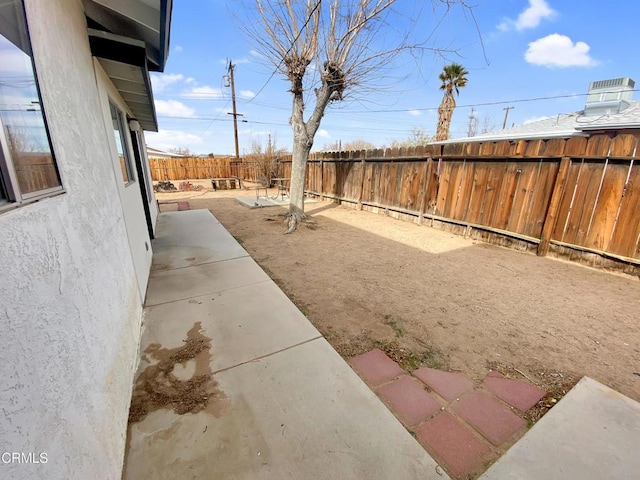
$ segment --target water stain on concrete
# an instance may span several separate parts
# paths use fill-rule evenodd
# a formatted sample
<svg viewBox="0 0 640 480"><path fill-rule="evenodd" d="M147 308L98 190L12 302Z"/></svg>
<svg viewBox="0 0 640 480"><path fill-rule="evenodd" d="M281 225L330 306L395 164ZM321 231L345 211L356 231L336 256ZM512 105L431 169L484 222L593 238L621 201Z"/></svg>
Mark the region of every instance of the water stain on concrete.
<svg viewBox="0 0 640 480"><path fill-rule="evenodd" d="M188 332L183 346L170 349L155 343L149 345L144 351L143 361L150 363L139 375L134 386L129 416L129 423L139 422L152 412L161 409L172 409L176 414L195 413L205 410L217 416L222 414L227 403L225 394L218 387L218 383L212 378L211 361L211 340L202 333L201 323L197 321ZM183 373L187 368L189 362L188 371L193 372L189 378L185 378ZM173 372L175 365L181 365L177 370L183 374L177 375Z"/></svg>

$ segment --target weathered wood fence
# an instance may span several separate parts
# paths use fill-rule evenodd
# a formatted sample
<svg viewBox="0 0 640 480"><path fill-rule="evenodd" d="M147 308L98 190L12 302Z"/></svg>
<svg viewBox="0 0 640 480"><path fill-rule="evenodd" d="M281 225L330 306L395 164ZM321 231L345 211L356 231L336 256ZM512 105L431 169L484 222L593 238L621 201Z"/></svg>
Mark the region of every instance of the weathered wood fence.
<svg viewBox="0 0 640 480"><path fill-rule="evenodd" d="M217 157L213 158L201 157L190 157L186 158L170 158L164 159L150 158L149 161L153 181L172 180L209 179L216 178L230 178L237 177L249 180L255 180L256 176L254 163L237 161L235 157Z"/></svg>
<svg viewBox="0 0 640 480"><path fill-rule="evenodd" d="M606 135L562 139L433 145L412 149L319 153L313 154L308 164L307 190L311 194L421 223L426 221L492 242L536 250L540 256L549 252L594 265L616 268L635 274L640 273L640 194L639 135L624 134L611 138ZM290 177L291 162L283 162L281 175Z"/></svg>

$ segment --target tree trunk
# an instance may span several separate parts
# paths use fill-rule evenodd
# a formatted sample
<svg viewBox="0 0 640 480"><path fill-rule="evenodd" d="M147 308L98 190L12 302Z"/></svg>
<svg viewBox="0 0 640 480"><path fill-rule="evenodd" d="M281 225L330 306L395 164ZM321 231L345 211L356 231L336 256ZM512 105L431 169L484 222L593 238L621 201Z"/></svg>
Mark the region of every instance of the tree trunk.
<svg viewBox="0 0 640 480"><path fill-rule="evenodd" d="M331 92L324 83L316 93L316 106L308 121L304 122L304 103L302 93L294 88L292 116L290 120L293 132L292 170L290 184L289 225L286 234L294 232L302 220L306 218L304 211L304 192L306 180L306 167L310 151L313 145L314 137L320 125L321 119L328 104Z"/></svg>
<svg viewBox="0 0 640 480"><path fill-rule="evenodd" d="M438 110L438 122L435 140L440 141L447 140L449 136L450 125L452 117L453 111L456 105L455 99L452 91L447 91L444 96Z"/></svg>
<svg viewBox="0 0 640 480"><path fill-rule="evenodd" d="M311 147L306 143L305 139L294 135L290 189L289 220L289 225L286 233L292 233L305 217L304 210L304 192L306 176L306 167Z"/></svg>

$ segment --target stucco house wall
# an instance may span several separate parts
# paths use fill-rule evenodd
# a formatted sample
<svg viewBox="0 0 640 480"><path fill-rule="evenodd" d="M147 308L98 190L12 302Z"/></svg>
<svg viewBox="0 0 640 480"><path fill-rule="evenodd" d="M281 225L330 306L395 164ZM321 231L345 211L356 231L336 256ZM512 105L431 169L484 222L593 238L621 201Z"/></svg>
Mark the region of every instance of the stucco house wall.
<svg viewBox="0 0 640 480"><path fill-rule="evenodd" d="M95 479L120 479L124 453L128 408L140 334L144 288L136 271L127 222L134 222L141 212L121 200L122 179L117 177L112 150L113 130L105 121L103 93L110 88L101 74L96 73L87 38L87 27L81 0L25 0L26 12L38 78L55 155L65 193L0 214L0 377L0 448L1 452L46 453L47 464L0 463L0 478ZM150 248L143 260L150 263ZM137 219L144 229L144 216Z"/></svg>

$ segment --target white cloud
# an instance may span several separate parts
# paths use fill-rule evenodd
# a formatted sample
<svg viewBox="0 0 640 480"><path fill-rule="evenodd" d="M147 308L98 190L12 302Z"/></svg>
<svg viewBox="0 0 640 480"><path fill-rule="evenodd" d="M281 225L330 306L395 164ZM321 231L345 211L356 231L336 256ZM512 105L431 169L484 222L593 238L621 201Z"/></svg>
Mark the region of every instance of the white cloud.
<svg viewBox="0 0 640 480"><path fill-rule="evenodd" d="M145 138L148 145L163 150L168 150L174 148L187 148L191 149L204 143L202 138L197 135L179 130L161 130L158 132L145 132Z"/></svg>
<svg viewBox="0 0 640 480"><path fill-rule="evenodd" d="M182 117L191 117L195 116L195 110L180 102L175 100L155 100L155 105L156 111L158 115L162 115Z"/></svg>
<svg viewBox="0 0 640 480"><path fill-rule="evenodd" d="M181 74L152 74L151 79L152 87L154 91L159 92L166 88L168 86L183 80L184 76Z"/></svg>
<svg viewBox="0 0 640 480"><path fill-rule="evenodd" d="M529 5L525 10L521 12L516 20L506 19L496 27L504 32L513 28L520 31L537 27L543 19L550 19L556 16L558 13L549 6L546 0L529 0Z"/></svg>
<svg viewBox="0 0 640 480"><path fill-rule="evenodd" d="M420 110L412 109L408 111L409 114L416 117L421 115L423 113Z"/></svg>
<svg viewBox="0 0 640 480"><path fill-rule="evenodd" d="M182 94L185 97L189 98L210 99L214 99L221 98L223 95L221 89L208 86L205 85L192 88Z"/></svg>
<svg viewBox="0 0 640 480"><path fill-rule="evenodd" d="M240 92L240 96L246 98L251 98L255 97L255 93L253 91L249 90L241 90Z"/></svg>
<svg viewBox="0 0 640 480"><path fill-rule="evenodd" d="M317 132L318 137L325 138L330 138L330 135L328 131L324 129L319 129Z"/></svg>
<svg viewBox="0 0 640 480"><path fill-rule="evenodd" d="M185 83L190 84L195 84L197 83L195 79L193 77L189 77L185 79Z"/></svg>
<svg viewBox="0 0 640 480"><path fill-rule="evenodd" d="M243 57L242 58L236 59L231 59L231 62L235 65L245 64L250 62L249 58ZM228 65L229 59L221 59L220 62L223 65Z"/></svg>
<svg viewBox="0 0 640 480"><path fill-rule="evenodd" d="M178 45L176 47L175 45L174 52L176 53L180 53L184 51L182 50L184 50L182 46Z"/></svg>
<svg viewBox="0 0 640 480"><path fill-rule="evenodd" d="M589 56L590 46L584 42L579 41L574 43L569 37L555 33L539 39L533 42L529 43L528 48L525 54L525 60L534 65L544 66L552 68L557 67L561 68L577 66L582 67L596 66L598 62Z"/></svg>

